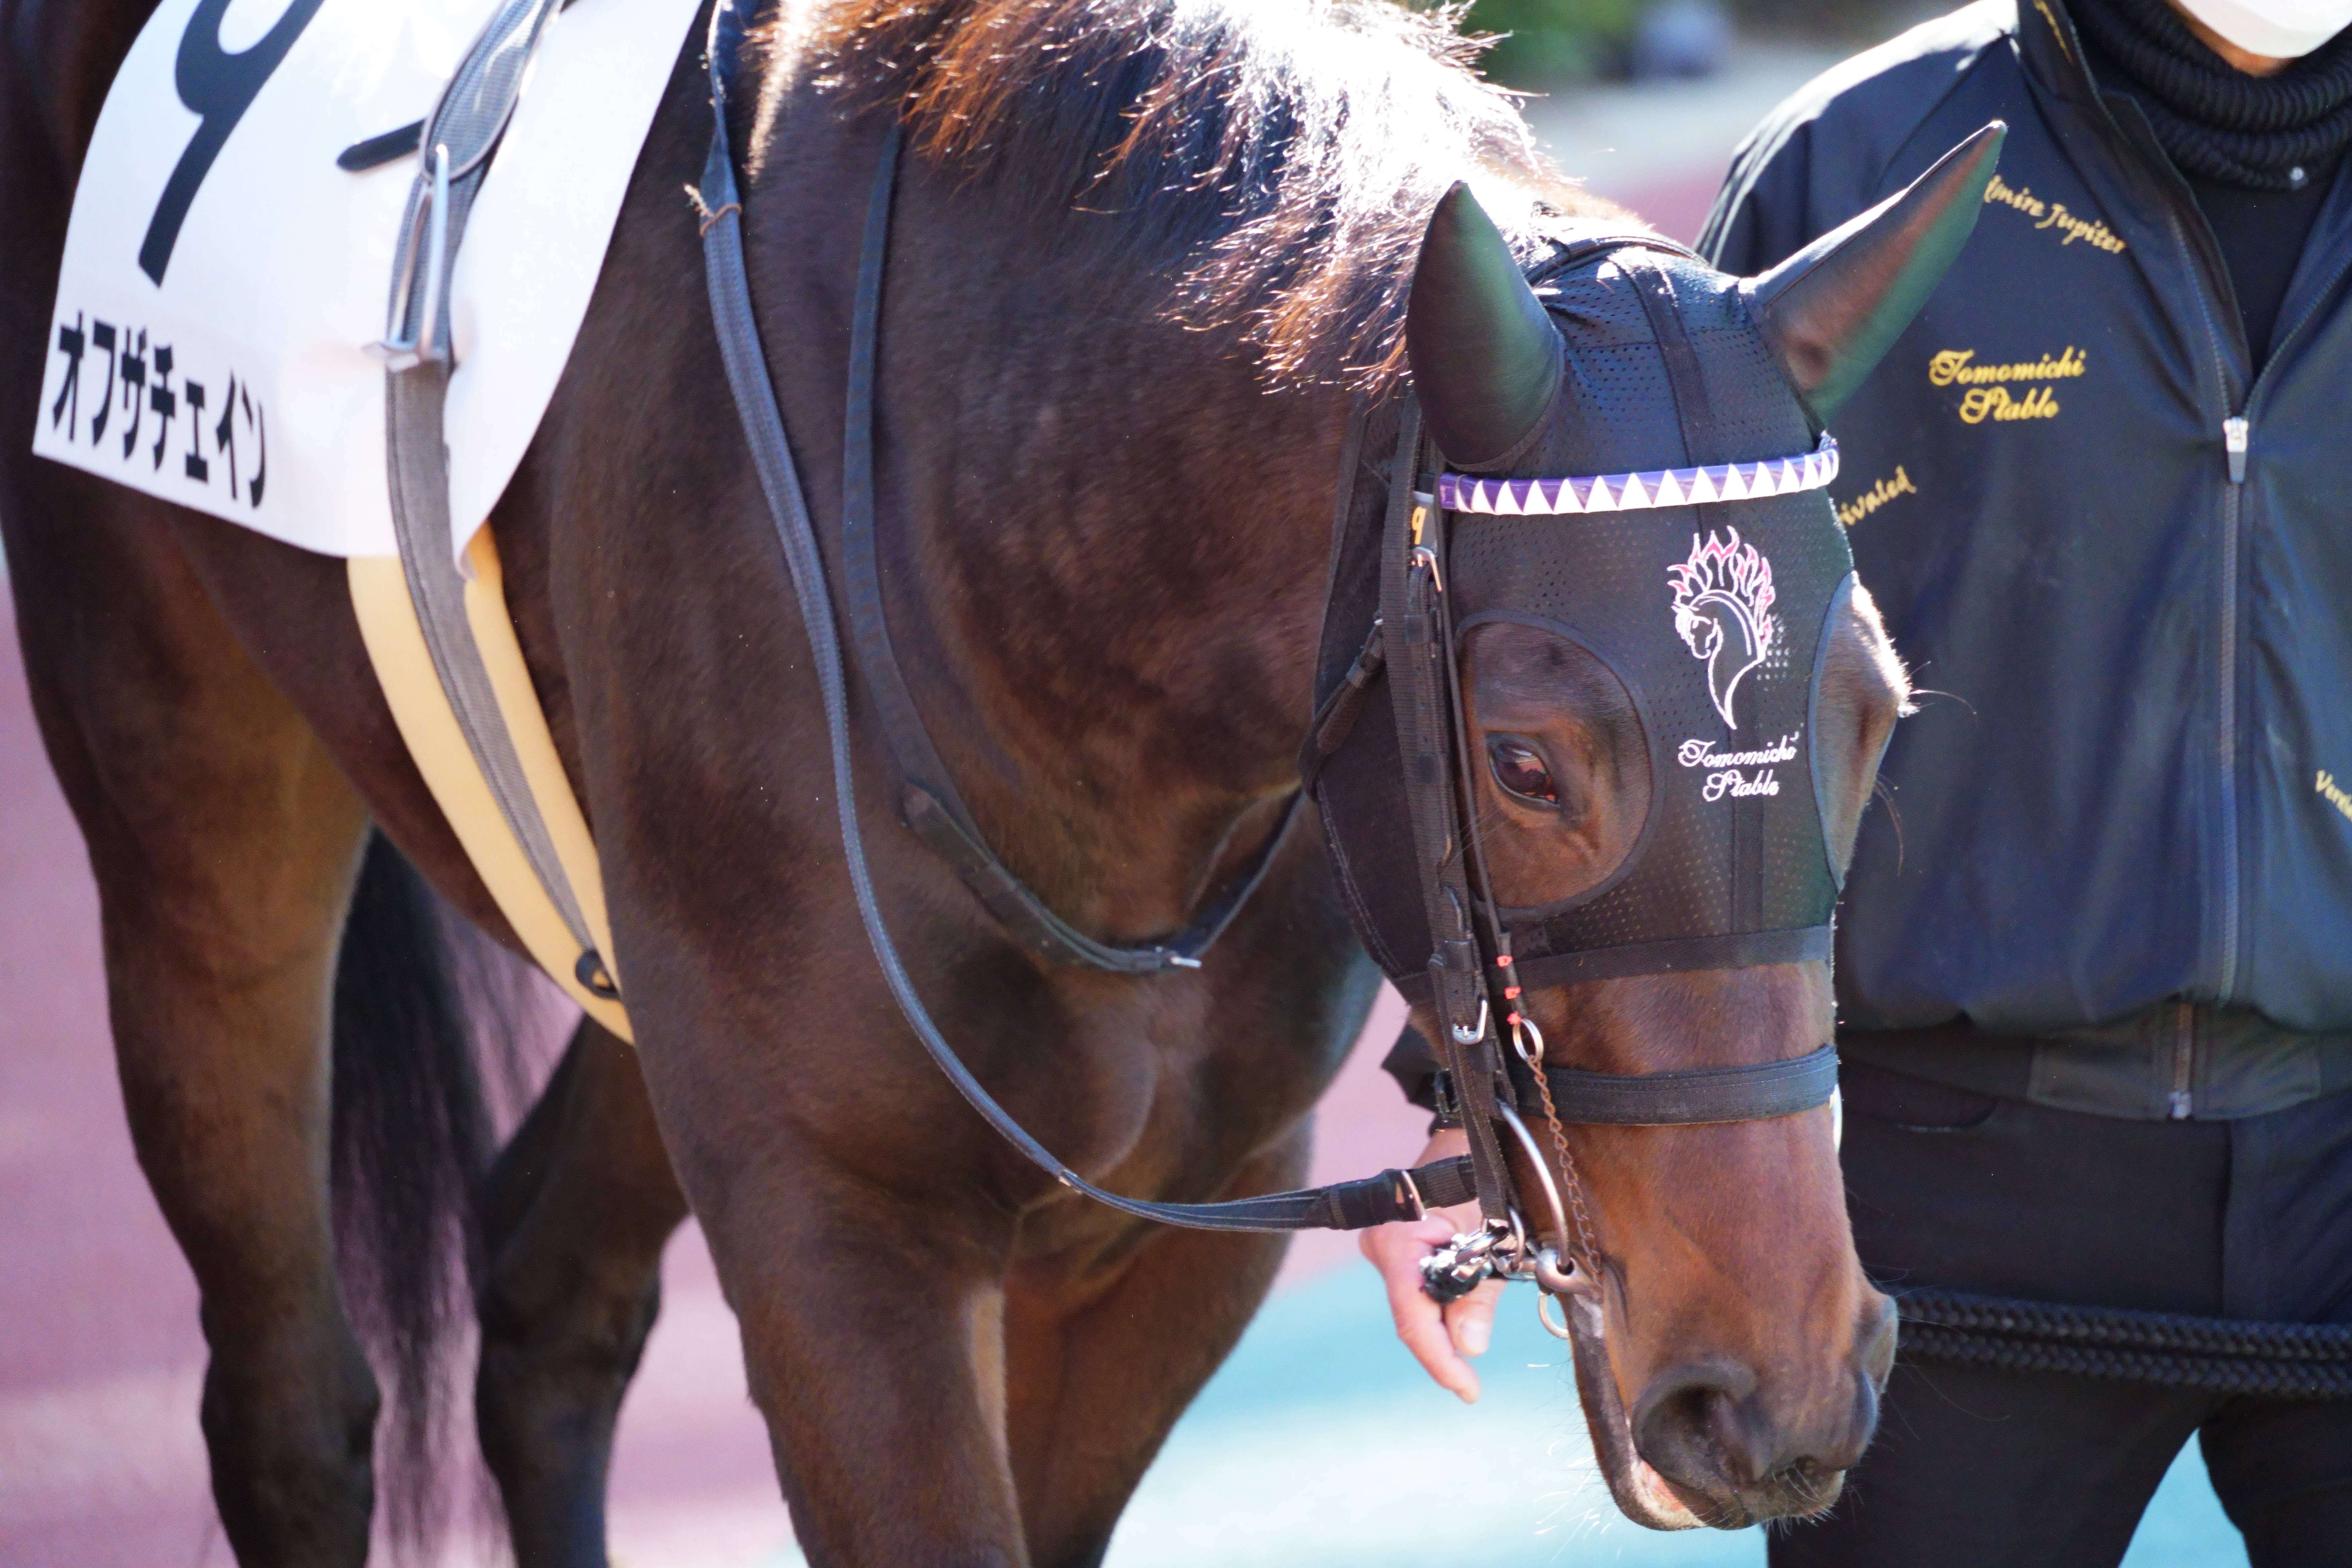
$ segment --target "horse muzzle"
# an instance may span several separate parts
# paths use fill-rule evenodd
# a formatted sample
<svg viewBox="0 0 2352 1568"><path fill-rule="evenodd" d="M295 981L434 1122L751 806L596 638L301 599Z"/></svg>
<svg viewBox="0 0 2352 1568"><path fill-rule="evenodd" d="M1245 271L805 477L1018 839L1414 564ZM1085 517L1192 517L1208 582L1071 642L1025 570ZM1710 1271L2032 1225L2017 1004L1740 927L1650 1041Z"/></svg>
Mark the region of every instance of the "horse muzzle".
<svg viewBox="0 0 2352 1568"><path fill-rule="evenodd" d="M1565 1300L1580 1394L1602 1473L1616 1504L1631 1519L1654 1530L1738 1529L1771 1520L1820 1515L1836 1502L1846 1470L1859 1460L1875 1428L1878 1398L1892 1366L1896 1321L1892 1301L1874 1291L1863 1310L1852 1354L1830 1397L1787 1409L1760 1395L1753 1371L1722 1356L1701 1357L1654 1376L1629 1412L1620 1395L1608 1346L1605 1309L1598 1291Z"/></svg>

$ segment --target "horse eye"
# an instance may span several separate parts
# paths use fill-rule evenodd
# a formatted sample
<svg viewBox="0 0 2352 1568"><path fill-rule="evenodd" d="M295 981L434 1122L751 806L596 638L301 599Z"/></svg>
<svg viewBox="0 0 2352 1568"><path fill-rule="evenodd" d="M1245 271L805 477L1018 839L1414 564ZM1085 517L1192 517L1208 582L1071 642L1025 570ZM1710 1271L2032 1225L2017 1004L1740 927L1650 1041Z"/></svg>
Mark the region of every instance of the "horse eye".
<svg viewBox="0 0 2352 1568"><path fill-rule="evenodd" d="M1549 770L1541 755L1522 742L1499 738L1488 743L1491 768L1498 783L1507 792L1536 804L1558 806L1558 794Z"/></svg>

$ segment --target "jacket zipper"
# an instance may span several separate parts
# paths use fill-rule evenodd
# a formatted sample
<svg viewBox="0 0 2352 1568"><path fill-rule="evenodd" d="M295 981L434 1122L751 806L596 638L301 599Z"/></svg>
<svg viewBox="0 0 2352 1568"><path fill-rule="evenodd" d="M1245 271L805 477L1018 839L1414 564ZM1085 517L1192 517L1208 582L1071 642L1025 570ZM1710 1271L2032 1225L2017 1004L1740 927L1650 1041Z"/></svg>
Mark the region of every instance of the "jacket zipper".
<svg viewBox="0 0 2352 1568"><path fill-rule="evenodd" d="M2191 290L2211 350L2222 414L2221 426L2230 481L2223 494L2219 730L2221 770L2222 938L2215 1002L2226 1006L2235 990L2240 916L2239 823L2236 793L2237 559L2252 393L2263 377L2255 374L2241 408L2231 411L2232 378L2223 328L2217 323L2210 296L2220 294L2233 325L2240 321L2230 280L2216 241L2204 255L2193 246L2180 210L2185 202L2201 226L2206 220L2178 176L2168 188L2158 172L2151 170L2177 253L2188 258ZM2068 67L2074 70L2112 145L2122 151L2121 168L2148 155L2123 129L2082 60L2072 26L2042 8L2058 37ZM2187 1088L2177 1058L2171 1101L2175 1114L2185 1114ZM2252 367L2254 351L2248 343L2241 361ZM2207 273L2209 267L2218 271L2219 289ZM2310 312L2294 328L2299 333Z"/></svg>
<svg viewBox="0 0 2352 1568"><path fill-rule="evenodd" d="M2223 907L2222 952L2215 1000L2225 1006L2233 998L2237 975L2241 915L2239 817L2236 784L2237 751L2238 616L2239 549L2250 423L2242 414L2222 422L2230 479L2223 497L2220 680L2218 726L2224 837L2222 841Z"/></svg>
<svg viewBox="0 0 2352 1568"><path fill-rule="evenodd" d="M2171 1120L2188 1120L2193 1113L2192 1082L2195 1009L2192 1004L2184 1002L2178 1005L2172 1058L2172 1085L2168 1102L2168 1115Z"/></svg>
<svg viewBox="0 0 2352 1568"><path fill-rule="evenodd" d="M2223 946L2215 1005L2229 1005L2235 997L2242 930L2237 784L2238 584L2243 498L2251 446L2251 413L2273 370L2352 267L2348 258L2313 297L2314 300L2282 338L2274 333L2273 347L2249 387L2240 413L2223 418L2222 430L2228 480L2223 498L2222 636L2219 721L2223 816Z"/></svg>
<svg viewBox="0 0 2352 1568"><path fill-rule="evenodd" d="M2242 488L2250 436L2251 388L2239 412L2230 412L2232 378L2221 328L2217 325L2200 254L2191 244L2176 202L2167 200L2166 216L2179 252L2189 258L2192 287L2212 353L2223 409L2221 429L2230 478L2222 497L2219 680L2217 721L2221 810L2221 948L2215 995L2217 1005L2227 1005L2235 992L2240 918L2239 816L2236 786L2237 715L2238 563ZM2251 344L2243 360L2252 363Z"/></svg>
<svg viewBox="0 0 2352 1568"><path fill-rule="evenodd" d="M2251 411L2270 374L2352 268L2352 257L2340 263L2284 337L2273 331L2273 348L2254 374L2238 412L2229 413L2231 384L2228 358L2207 297L2211 291L2181 219L2178 193L2162 190L2168 224L2179 250L2190 258L2191 285L2213 354L2224 413L2221 426L2229 482L2224 493L2220 730L2221 770L2223 919L2223 949L2214 1004L2226 1006L2234 999L2242 929L2238 809L2236 786L2237 576L2243 488L2251 448ZM2069 65L2074 67L2110 138L2132 158L2144 155L2116 121L2096 85L2083 68L2071 26L2052 16ZM2187 1104L2181 1061L2176 1060L2176 1104ZM2210 260L2222 266L2222 280L2227 293L2226 263L2220 263L2217 242ZM2253 365L2254 346L2248 342L2243 363ZM2204 220L2191 195L2188 205Z"/></svg>

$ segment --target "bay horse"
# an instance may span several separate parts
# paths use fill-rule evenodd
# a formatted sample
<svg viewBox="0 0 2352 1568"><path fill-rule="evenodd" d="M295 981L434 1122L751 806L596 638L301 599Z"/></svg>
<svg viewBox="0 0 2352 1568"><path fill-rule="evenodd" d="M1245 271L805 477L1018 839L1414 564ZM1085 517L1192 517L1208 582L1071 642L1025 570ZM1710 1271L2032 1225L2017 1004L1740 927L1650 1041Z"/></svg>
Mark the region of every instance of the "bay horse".
<svg viewBox="0 0 2352 1568"><path fill-rule="evenodd" d="M709 1237L801 1542L817 1563L1098 1563L1127 1497L1271 1285L1279 1238L1160 1229L1088 1205L1016 1158L930 1068L876 977L835 840L817 683L713 342L689 185L709 139L699 29L675 66L561 388L492 521L530 675L598 842L638 1049L584 1022L510 1144L489 1159L461 1018L436 962L427 889L498 942L515 943L405 752L361 645L340 564L29 456L50 296L82 152L148 0L5 0L0 105L0 516L37 714L97 874L119 1070L139 1159L197 1279L210 1357L200 1411L222 1524L241 1563L358 1563L369 1550L380 1391L360 1330L415 1405L454 1286L434 1259L459 1251L481 1331L475 1419L523 1564L603 1563L603 1487L620 1401L656 1313L661 1246L691 1209ZM1411 289L1438 198L1471 178L1524 261L1550 221L1609 214L1551 174L1442 17L1388 5L1221 0L832 0L783 5L754 37L736 131L758 326L803 477L834 552L857 213L888 121L906 127L877 398L885 584L916 703L992 845L1066 921L1107 942L1171 930L1276 830L1307 721L1349 408L1417 374L1433 425L1474 432L1513 395L1475 356L1449 372L1407 364L1409 310L1475 319L1478 302ZM874 871L921 993L992 1095L1074 1168L1122 1194L1200 1200L1295 1186L1307 1166L1310 1110L1364 1020L1377 984L1316 833L1295 833L1204 970L1138 978L1054 966L1024 949L910 837L872 829ZM1695 1519L1727 1525L1820 1510L1870 1436L1895 1320L1853 1257L1826 1109L1771 1121L1575 1132L1609 1279L1610 1376L1642 1444L1598 1442L1611 1477L1654 1466ZM1797 1058L1830 1037L1828 966L1817 962L1586 982L1529 998L1528 1010L1578 1065L1621 1072ZM1843 859L1906 687L1865 595L1830 627L1819 721L1827 835ZM1477 698L1558 737L1559 788L1597 799L1640 763L1601 698L1500 637L1471 648ZM860 731L860 811L887 821L887 759ZM337 1191L363 1194L374 1230L337 1229Z"/></svg>

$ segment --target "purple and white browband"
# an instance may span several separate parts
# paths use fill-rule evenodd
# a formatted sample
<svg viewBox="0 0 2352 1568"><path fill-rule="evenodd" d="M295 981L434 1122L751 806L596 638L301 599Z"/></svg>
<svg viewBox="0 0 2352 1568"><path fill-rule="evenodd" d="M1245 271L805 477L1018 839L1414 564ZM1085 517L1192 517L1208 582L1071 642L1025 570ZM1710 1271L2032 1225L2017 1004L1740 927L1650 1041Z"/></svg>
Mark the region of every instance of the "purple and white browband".
<svg viewBox="0 0 2352 1568"><path fill-rule="evenodd" d="M1838 447L1833 437L1824 432L1815 450L1797 457L1741 463L1584 477L1499 479L1450 472L1439 476L1436 494L1439 504L1447 510L1496 515L1556 515L1598 513L1783 496L1825 487L1839 472Z"/></svg>

